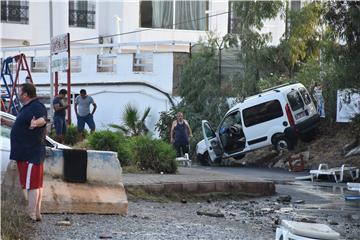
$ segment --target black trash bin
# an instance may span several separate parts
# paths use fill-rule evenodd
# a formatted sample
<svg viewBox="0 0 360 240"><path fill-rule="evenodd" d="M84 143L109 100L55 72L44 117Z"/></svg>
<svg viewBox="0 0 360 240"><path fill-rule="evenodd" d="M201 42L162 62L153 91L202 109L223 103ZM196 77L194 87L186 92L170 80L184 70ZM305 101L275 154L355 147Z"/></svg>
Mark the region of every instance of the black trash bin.
<svg viewBox="0 0 360 240"><path fill-rule="evenodd" d="M82 183L86 182L87 178L87 152L86 150L78 149L63 149L64 164L63 173L63 180L69 182L73 182Z"/></svg>

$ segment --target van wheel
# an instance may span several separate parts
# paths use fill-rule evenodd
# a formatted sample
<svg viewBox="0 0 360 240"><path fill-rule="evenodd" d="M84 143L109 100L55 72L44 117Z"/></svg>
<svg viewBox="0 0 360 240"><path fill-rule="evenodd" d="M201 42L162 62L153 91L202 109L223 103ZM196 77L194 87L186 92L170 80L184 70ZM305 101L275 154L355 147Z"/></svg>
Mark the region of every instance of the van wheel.
<svg viewBox="0 0 360 240"><path fill-rule="evenodd" d="M274 147L275 145L275 150L279 153L283 152L285 150L289 150L293 149L293 147L289 140L284 136L278 136L275 138Z"/></svg>
<svg viewBox="0 0 360 240"><path fill-rule="evenodd" d="M206 151L203 156L204 162L208 163L205 165L210 166L215 166L219 165L219 161L218 160L212 161L207 151Z"/></svg>

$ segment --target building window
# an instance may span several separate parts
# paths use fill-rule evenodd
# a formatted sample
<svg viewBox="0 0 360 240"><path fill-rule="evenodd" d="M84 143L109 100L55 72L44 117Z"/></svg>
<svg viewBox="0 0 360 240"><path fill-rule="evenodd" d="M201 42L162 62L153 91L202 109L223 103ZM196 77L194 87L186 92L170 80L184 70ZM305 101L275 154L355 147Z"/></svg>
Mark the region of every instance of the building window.
<svg viewBox="0 0 360 240"><path fill-rule="evenodd" d="M294 0L290 2L290 7L291 11L300 11L301 7L301 1L297 0L298 1Z"/></svg>
<svg viewBox="0 0 360 240"><path fill-rule="evenodd" d="M153 72L153 54L151 53L134 53L133 56L133 72Z"/></svg>
<svg viewBox="0 0 360 240"><path fill-rule="evenodd" d="M8 23L28 24L29 20L29 2L27 1L8 1L2 0L1 3L1 22Z"/></svg>
<svg viewBox="0 0 360 240"><path fill-rule="evenodd" d="M98 55L97 58L97 72L106 72L115 73L116 71L116 56L108 55L110 56L104 56Z"/></svg>
<svg viewBox="0 0 360 240"><path fill-rule="evenodd" d="M95 12L96 6L95 2L91 1L69 1L69 26L72 27L76 27L89 28L94 29L95 27Z"/></svg>
<svg viewBox="0 0 360 240"><path fill-rule="evenodd" d="M174 29L197 30L203 30L203 31L208 29L208 21L206 12L208 9L208 1L198 1L180 0L162 1L155 0L153 1L141 1L140 6L140 23L141 27L154 28Z"/></svg>
<svg viewBox="0 0 360 240"><path fill-rule="evenodd" d="M49 58L47 57L31 57L31 71L35 73L44 73L48 72L49 64Z"/></svg>
<svg viewBox="0 0 360 240"><path fill-rule="evenodd" d="M73 73L77 73L81 72L81 57L79 56L73 56L75 57L71 57L71 72ZM67 70L63 70L63 72L67 72Z"/></svg>

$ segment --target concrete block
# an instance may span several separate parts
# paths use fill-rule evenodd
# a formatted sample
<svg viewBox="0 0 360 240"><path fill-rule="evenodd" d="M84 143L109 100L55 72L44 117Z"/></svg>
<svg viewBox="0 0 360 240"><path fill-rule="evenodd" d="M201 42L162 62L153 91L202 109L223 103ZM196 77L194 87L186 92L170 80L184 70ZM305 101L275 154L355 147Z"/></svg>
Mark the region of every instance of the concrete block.
<svg viewBox="0 0 360 240"><path fill-rule="evenodd" d="M44 187L42 209L42 213L84 213L107 214L127 214L128 210L128 203L126 193L123 184L111 185L83 183L66 183L59 179L46 178L44 181Z"/></svg>

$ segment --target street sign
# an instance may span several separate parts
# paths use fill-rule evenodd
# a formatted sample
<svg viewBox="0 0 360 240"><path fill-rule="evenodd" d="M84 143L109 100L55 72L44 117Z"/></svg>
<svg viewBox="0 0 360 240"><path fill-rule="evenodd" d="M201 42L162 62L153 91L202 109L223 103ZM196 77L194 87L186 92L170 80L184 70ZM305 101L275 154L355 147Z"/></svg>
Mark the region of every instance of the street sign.
<svg viewBox="0 0 360 240"><path fill-rule="evenodd" d="M68 60L69 62L68 53L66 52L62 52L52 56L52 60L51 65L52 72L54 72L63 71L68 69Z"/></svg>
<svg viewBox="0 0 360 240"><path fill-rule="evenodd" d="M69 49L69 34L67 33L68 34L63 34L55 36L56 37L51 38L50 53L52 55L51 62L51 70L52 72L56 72L60 71L67 70L69 65L68 63L69 61L69 53L68 55Z"/></svg>
<svg viewBox="0 0 360 240"><path fill-rule="evenodd" d="M69 41L68 34L60 34L62 35L58 35L52 38L51 39L50 53L53 55L61 52L67 52L69 48Z"/></svg>

